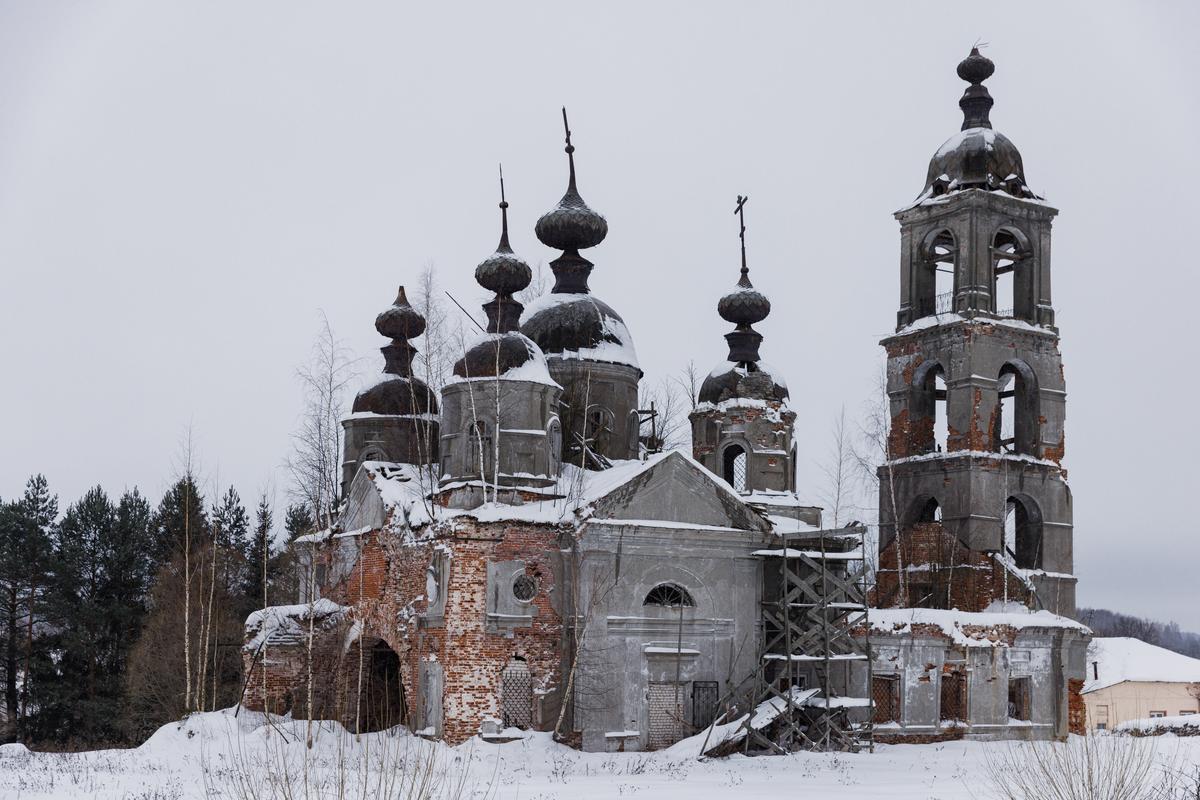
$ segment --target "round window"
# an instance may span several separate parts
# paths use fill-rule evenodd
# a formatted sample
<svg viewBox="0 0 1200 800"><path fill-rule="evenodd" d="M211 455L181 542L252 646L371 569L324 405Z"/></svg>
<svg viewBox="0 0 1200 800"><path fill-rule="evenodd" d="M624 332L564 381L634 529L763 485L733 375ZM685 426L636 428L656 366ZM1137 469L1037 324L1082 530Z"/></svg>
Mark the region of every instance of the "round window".
<svg viewBox="0 0 1200 800"><path fill-rule="evenodd" d="M512 590L516 599L522 602L528 602L532 600L537 592L537 585L534 578L525 574L520 574L513 579Z"/></svg>

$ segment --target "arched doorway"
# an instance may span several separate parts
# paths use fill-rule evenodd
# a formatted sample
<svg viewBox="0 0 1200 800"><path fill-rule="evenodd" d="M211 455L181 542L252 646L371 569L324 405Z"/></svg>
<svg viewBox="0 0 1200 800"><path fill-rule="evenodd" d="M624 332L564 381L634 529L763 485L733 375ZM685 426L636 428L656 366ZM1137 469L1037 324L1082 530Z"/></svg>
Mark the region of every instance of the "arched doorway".
<svg viewBox="0 0 1200 800"><path fill-rule="evenodd" d="M363 655L363 668L359 710L360 730L366 732L385 730L407 722L405 690L403 684L400 657L384 641L377 639L372 643L360 642L365 649Z"/></svg>

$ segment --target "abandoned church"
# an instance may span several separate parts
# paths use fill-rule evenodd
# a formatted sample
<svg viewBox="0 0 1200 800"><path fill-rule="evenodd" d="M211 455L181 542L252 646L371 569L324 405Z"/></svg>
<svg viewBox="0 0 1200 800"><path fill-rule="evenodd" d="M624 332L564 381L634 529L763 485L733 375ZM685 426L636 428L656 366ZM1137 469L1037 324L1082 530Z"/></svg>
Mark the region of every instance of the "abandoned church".
<svg viewBox="0 0 1200 800"><path fill-rule="evenodd" d="M690 417L691 449L660 452L647 409L638 408L640 370L632 336L620 314L588 288L594 264L581 253L603 244L608 224L579 194L570 128L566 135L568 190L534 226L538 241L555 251L553 290L522 307L516 296L531 282L531 268L509 247L508 206L501 194L500 245L474 271L488 293L486 331L464 347L449 380L435 393L412 366L426 322L401 293L374 323L385 339L383 375L358 395L343 421L342 502L333 524L292 544L302 574L300 598L250 615L243 649L247 708L340 720L349 730L378 730L402 723L426 738L504 741L538 729L588 751L656 749L701 734L707 749L766 753L805 748L858 750L879 741L918 742L967 737L1059 738L1084 729L1082 689L1089 630L1075 621L1072 508L1064 459L1065 384L1051 297L1051 224L1056 212L1027 186L1019 150L990 123L992 62L975 50L961 63L963 127L933 154L924 190L896 215L902 233L896 332L884 339L890 421L878 466L878 526L823 527L822 511L796 493L796 414L784 376L759 357L765 343L753 326L767 318L773 305L751 282L742 224L740 277L715 310L729 325L727 355L703 382Z"/></svg>

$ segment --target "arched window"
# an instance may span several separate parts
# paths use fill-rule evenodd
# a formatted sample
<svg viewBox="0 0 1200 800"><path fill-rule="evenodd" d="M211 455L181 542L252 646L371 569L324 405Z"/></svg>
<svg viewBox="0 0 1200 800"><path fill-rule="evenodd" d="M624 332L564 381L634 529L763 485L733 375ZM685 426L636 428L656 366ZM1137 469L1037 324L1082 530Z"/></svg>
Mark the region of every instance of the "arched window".
<svg viewBox="0 0 1200 800"><path fill-rule="evenodd" d="M737 444L731 444L726 447L723 453L723 478L737 491L742 492L746 491L747 475L747 457L745 449Z"/></svg>
<svg viewBox="0 0 1200 800"><path fill-rule="evenodd" d="M1009 362L1002 367L997 381L999 412L996 416L992 433L993 450L997 452L1037 455L1039 416L1038 392L1036 386L1036 377L1031 369L1022 362Z"/></svg>
<svg viewBox="0 0 1200 800"><path fill-rule="evenodd" d="M1034 289L1032 273L1024 266L1031 253L1029 242L1023 233L1013 228L1004 228L997 232L993 238L991 249L993 274L992 297L992 311L1000 317L1015 317L1032 322Z"/></svg>
<svg viewBox="0 0 1200 800"><path fill-rule="evenodd" d="M548 462L550 466L550 474L557 474L559 469L562 456L562 433L560 421L556 418L549 423L547 434Z"/></svg>
<svg viewBox="0 0 1200 800"><path fill-rule="evenodd" d="M1004 545L1006 551L1020 569L1041 569L1043 557L1043 527L1041 513L1037 505L1031 498L1012 496L1006 502Z"/></svg>
<svg viewBox="0 0 1200 800"><path fill-rule="evenodd" d="M942 521L942 509L936 498L928 497L917 501L914 508L913 523L929 523Z"/></svg>
<svg viewBox="0 0 1200 800"><path fill-rule="evenodd" d="M695 603L692 597L685 588L673 583L664 583L656 586L649 591L643 602L643 606L658 606L675 608L684 607L695 607Z"/></svg>
<svg viewBox="0 0 1200 800"><path fill-rule="evenodd" d="M911 417L914 427L912 435L913 454L946 451L949 431L947 408L948 394L944 371L939 362L928 363L914 381L915 387L911 412Z"/></svg>
<svg viewBox="0 0 1200 800"><path fill-rule="evenodd" d="M917 318L935 314L948 313L955 311L954 302L955 278L958 248L954 235L947 229L941 229L930 233L926 238L922 250L923 268L915 271L914 280L917 299Z"/></svg>
<svg viewBox="0 0 1200 800"><path fill-rule="evenodd" d="M614 416L610 410L601 406L592 405L589 409L586 417L587 427L585 437L588 447L594 452L602 455L607 453L609 441L613 433Z"/></svg>

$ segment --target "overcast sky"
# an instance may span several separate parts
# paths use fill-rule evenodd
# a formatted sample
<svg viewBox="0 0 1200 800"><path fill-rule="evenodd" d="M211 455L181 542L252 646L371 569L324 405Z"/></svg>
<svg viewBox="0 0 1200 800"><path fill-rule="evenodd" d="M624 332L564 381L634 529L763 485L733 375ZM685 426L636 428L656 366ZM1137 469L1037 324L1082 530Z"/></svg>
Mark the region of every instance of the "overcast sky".
<svg viewBox="0 0 1200 800"><path fill-rule="evenodd" d="M554 257L533 235L533 222L558 200L566 183L559 105L571 110L582 195L610 221L609 238L591 252L593 290L625 316L649 380L659 380L693 358L706 371L726 354L715 302L737 277L735 194L745 193L753 281L774 300L761 352L788 378L799 429L801 494L816 497L832 421L842 406L856 419L873 387L898 303L899 235L891 214L921 191L929 156L960 127L958 62L981 37L995 63L993 124L1021 148L1030 185L1062 211L1054 227L1053 281L1069 392L1066 461L1073 493L1079 602L1159 617L1200 630L1196 396L1200 129L1200 6L1194 3L588 3L502 3L72 2L0 3L0 497L17 495L29 473L44 472L65 503L98 482L114 494L133 484L158 501L189 423L209 482L236 485L248 502L265 485L285 493L284 459L300 405L295 369L305 361L323 312L371 373L378 362L373 317L430 261L460 300L483 300L471 272L497 243L496 163L505 165L515 249L533 264Z"/></svg>

